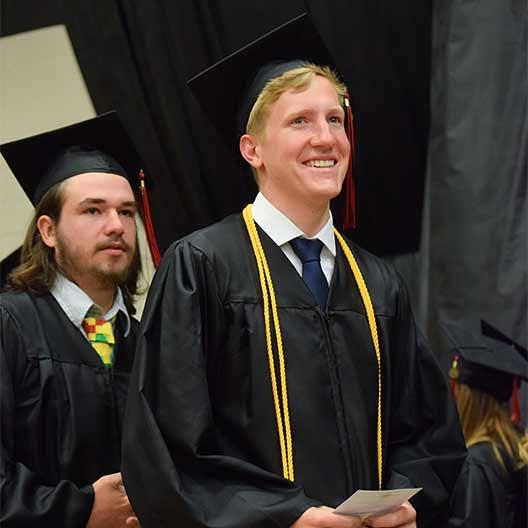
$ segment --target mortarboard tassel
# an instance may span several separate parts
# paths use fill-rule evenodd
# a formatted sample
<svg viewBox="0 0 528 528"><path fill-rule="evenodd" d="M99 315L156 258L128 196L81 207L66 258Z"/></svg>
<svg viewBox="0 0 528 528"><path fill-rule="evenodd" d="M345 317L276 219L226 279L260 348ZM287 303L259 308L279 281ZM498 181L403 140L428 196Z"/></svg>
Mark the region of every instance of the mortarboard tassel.
<svg viewBox="0 0 528 528"><path fill-rule="evenodd" d="M352 172L353 163L355 152L353 117L348 93L346 93L344 99L346 114L347 125L346 128L347 134L351 147L350 157L344 184L345 188L345 196L343 220L343 229L345 230L356 227L356 206L355 185Z"/></svg>
<svg viewBox="0 0 528 528"><path fill-rule="evenodd" d="M448 383L451 390L452 395L455 396L458 377L459 377L459 371L458 367L459 361L459 355L454 355L451 367L449 370L449 378Z"/></svg>
<svg viewBox="0 0 528 528"><path fill-rule="evenodd" d="M146 232L147 240L153 261L155 268L157 268L161 260L161 256L157 242L154 229L150 211L147 189L145 183L145 178L144 171L141 169L139 174L141 198L141 206L142 216Z"/></svg>
<svg viewBox="0 0 528 528"><path fill-rule="evenodd" d="M516 376L513 380L512 394L511 399L511 420L513 424L517 425L520 421L520 409L519 386L519 378Z"/></svg>

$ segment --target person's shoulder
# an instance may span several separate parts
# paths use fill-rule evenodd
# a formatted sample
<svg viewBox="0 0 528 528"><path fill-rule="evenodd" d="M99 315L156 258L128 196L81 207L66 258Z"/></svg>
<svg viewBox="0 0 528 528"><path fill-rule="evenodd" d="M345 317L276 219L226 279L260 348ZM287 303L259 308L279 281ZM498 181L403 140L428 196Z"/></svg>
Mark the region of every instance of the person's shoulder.
<svg viewBox="0 0 528 528"><path fill-rule="evenodd" d="M225 254L232 250L240 247L241 240L246 236L245 231L245 226L241 214L237 213L229 216L220 221L198 230L172 243L167 252L168 256L184 252L194 252L203 254L212 257L216 254Z"/></svg>
<svg viewBox="0 0 528 528"><path fill-rule="evenodd" d="M34 302L36 297L33 293L18 291L5 291L0 294L0 322L2 330L6 332L6 340L11 339L7 336L19 336L15 339L27 344L29 340L33 339L35 331L38 326L37 321L38 317Z"/></svg>
<svg viewBox="0 0 528 528"><path fill-rule="evenodd" d="M472 461L476 463L488 463L491 458L493 458L493 448L491 442L487 441L483 441L475 443L468 448L468 458Z"/></svg>
<svg viewBox="0 0 528 528"><path fill-rule="evenodd" d="M494 447L490 441L482 441L472 445L468 449L468 464L471 466L476 466L502 480L506 474L514 473L509 456L505 449L499 446ZM496 454L497 452L501 455L502 462L497 458Z"/></svg>
<svg viewBox="0 0 528 528"><path fill-rule="evenodd" d="M392 263L387 261L363 248L346 236L343 236L359 268L367 286L370 289L384 295L398 295L405 287L402 278Z"/></svg>
<svg viewBox="0 0 528 528"><path fill-rule="evenodd" d="M25 310L33 305L35 295L29 292L21 291L7 290L0 293L0 307L9 313L14 314Z"/></svg>

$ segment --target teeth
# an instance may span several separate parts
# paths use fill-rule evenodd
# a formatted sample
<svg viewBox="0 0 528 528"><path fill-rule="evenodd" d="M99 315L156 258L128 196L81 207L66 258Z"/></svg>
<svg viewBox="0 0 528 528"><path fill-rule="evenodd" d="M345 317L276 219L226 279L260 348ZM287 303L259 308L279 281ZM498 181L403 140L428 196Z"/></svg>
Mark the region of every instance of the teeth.
<svg viewBox="0 0 528 528"><path fill-rule="evenodd" d="M333 167L335 164L335 160L311 160L305 163L305 164L310 167L322 168L329 167Z"/></svg>

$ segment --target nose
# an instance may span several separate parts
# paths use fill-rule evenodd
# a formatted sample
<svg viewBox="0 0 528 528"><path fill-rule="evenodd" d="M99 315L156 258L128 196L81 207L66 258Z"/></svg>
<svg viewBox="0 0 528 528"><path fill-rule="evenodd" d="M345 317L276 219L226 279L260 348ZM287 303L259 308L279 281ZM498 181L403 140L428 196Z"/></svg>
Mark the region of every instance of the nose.
<svg viewBox="0 0 528 528"><path fill-rule="evenodd" d="M117 210L114 209L109 212L105 226L105 232L109 235L113 234L122 235L124 232L124 227L122 219Z"/></svg>
<svg viewBox="0 0 528 528"><path fill-rule="evenodd" d="M326 119L322 119L317 122L311 142L313 146L324 147L333 147L336 142L336 138L331 126Z"/></svg>

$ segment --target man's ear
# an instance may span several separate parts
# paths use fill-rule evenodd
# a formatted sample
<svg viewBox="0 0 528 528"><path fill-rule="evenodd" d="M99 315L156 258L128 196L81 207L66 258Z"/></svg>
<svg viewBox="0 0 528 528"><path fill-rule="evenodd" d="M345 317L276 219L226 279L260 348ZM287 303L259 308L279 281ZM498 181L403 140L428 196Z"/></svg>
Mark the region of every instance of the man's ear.
<svg viewBox="0 0 528 528"><path fill-rule="evenodd" d="M263 165L260 153L260 145L258 140L255 135L249 134L245 134L240 138L239 145L240 151L242 156L253 168L258 169Z"/></svg>
<svg viewBox="0 0 528 528"><path fill-rule="evenodd" d="M55 248L57 244L56 228L55 223L52 218L47 215L41 215L37 220L37 227L39 231L41 238L45 245L51 248Z"/></svg>

